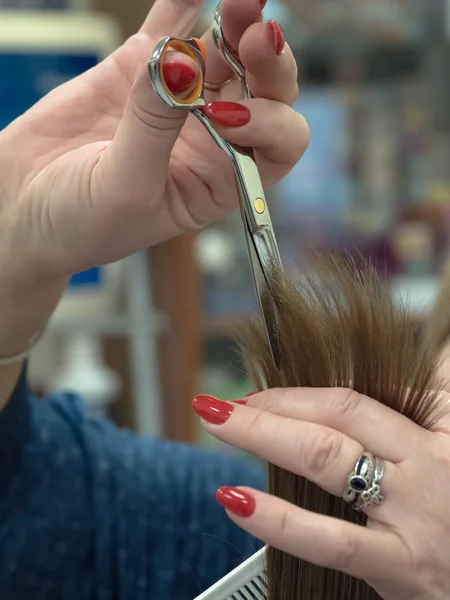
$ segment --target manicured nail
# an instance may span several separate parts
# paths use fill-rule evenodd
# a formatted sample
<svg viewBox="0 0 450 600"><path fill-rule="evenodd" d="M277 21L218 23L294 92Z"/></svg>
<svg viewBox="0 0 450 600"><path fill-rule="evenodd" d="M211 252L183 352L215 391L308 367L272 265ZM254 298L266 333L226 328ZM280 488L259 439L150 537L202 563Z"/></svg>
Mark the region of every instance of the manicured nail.
<svg viewBox="0 0 450 600"><path fill-rule="evenodd" d="M210 423L217 425L224 424L229 418L235 409L231 404L212 396L201 394L193 398L192 405L194 411L202 418Z"/></svg>
<svg viewBox="0 0 450 600"><path fill-rule="evenodd" d="M283 31L280 25L274 20L269 20L267 24L269 29L271 40L275 51L278 56L282 53L285 45L285 39Z"/></svg>
<svg viewBox="0 0 450 600"><path fill-rule="evenodd" d="M195 69L186 64L181 62L171 61L163 64L163 75L168 87L172 93L176 94L187 91L192 86L196 80L198 75Z"/></svg>
<svg viewBox="0 0 450 600"><path fill-rule="evenodd" d="M242 517L249 517L254 513L256 506L256 502L253 496L235 487L224 486L218 489L216 493L216 499L223 507L236 515Z"/></svg>
<svg viewBox="0 0 450 600"><path fill-rule="evenodd" d="M244 398L249 398L249 397L258 393L258 391L253 391L246 394L245 395L243 399L235 400L230 401L235 404L246 405L247 405L248 402L249 401Z"/></svg>
<svg viewBox="0 0 450 600"><path fill-rule="evenodd" d="M238 103L232 102L218 101L208 104L205 108L205 114L213 121L225 127L240 127L249 123L251 115L248 108Z"/></svg>

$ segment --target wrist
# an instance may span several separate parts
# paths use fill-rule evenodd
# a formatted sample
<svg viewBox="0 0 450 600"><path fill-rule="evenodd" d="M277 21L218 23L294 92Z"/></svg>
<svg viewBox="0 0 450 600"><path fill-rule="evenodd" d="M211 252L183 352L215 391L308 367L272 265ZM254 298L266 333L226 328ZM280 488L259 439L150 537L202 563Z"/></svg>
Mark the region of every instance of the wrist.
<svg viewBox="0 0 450 600"><path fill-rule="evenodd" d="M9 258L8 254L0 250L0 357L5 358L19 355L29 348L30 342L35 334L45 328L47 322L58 303L67 283L67 279L55 280L38 276L37 271L33 274L22 267ZM0 367L0 411L5 407L14 389L21 371L22 365L20 361Z"/></svg>
<svg viewBox="0 0 450 600"><path fill-rule="evenodd" d="M7 357L19 354L27 349L34 336L43 330L56 307L67 284L68 279L52 280L41 278L36 274L29 274L25 275L23 271L11 269L9 265L2 264L0 257L0 357Z"/></svg>

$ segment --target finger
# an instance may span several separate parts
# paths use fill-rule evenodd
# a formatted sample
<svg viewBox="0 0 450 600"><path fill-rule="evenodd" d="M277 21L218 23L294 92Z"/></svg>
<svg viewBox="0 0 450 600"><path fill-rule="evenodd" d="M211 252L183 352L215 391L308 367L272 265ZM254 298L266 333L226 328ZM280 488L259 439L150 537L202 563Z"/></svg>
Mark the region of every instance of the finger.
<svg viewBox="0 0 450 600"><path fill-rule="evenodd" d="M228 515L238 526L271 546L316 565L340 571L366 581L374 587L389 583L391 590L407 568L411 569L408 552L401 540L393 533L371 529L341 520L317 514L295 506L287 502L256 490L247 488L220 488L216 496L221 505L225 507Z"/></svg>
<svg viewBox="0 0 450 600"><path fill-rule="evenodd" d="M169 35L175 37L185 37L190 34L198 19L201 10L203 6L203 0L155 0L155 1L148 15L140 29L140 33L145 34L155 42L161 37Z"/></svg>
<svg viewBox="0 0 450 600"><path fill-rule="evenodd" d="M304 153L309 142L309 128L303 116L284 104L270 100L256 98L249 100L244 100L237 103L216 102L210 104L206 107L205 112L213 122L218 133L227 140L243 147L252 147L257 151L256 158L261 174L263 185L268 188L290 170L300 159ZM237 127L226 126L229 118L233 119L239 111L239 107L243 108L243 113L247 114L248 122L244 125Z"/></svg>
<svg viewBox="0 0 450 600"><path fill-rule="evenodd" d="M203 425L208 432L221 441L256 455L279 467L306 478L328 492L339 497L343 495L348 477L364 449L358 442L330 428L268 413L255 408L230 405L219 400L198 395L193 402L194 410L204 419ZM386 461L383 482L383 492L387 499L391 499L395 486L397 467ZM221 407L229 416L226 421L219 424L205 420L210 419L211 411L221 411Z"/></svg>
<svg viewBox="0 0 450 600"><path fill-rule="evenodd" d="M339 388L293 388L289 389L269 390L253 395L249 400L249 404L274 414L330 427L346 435L360 443L366 450L395 463L401 462L413 454L419 442L427 432L402 415L379 402L349 389Z"/></svg>
<svg viewBox="0 0 450 600"><path fill-rule="evenodd" d="M198 62L186 54L169 50L165 53L162 67L164 78L166 83L173 93L180 99L187 98L197 82L200 75L200 67Z"/></svg>
<svg viewBox="0 0 450 600"><path fill-rule="evenodd" d="M149 80L147 65L143 63L132 86L125 111L113 140L107 147L93 173L92 184L93 195L99 189L110 198L110 206L114 206L115 202L126 202L128 212L133 207L142 212L141 217L145 220L145 212L149 206L148 199L151 193L155 199L164 192L165 177L155 177L155 173L164 173L168 165L172 149L185 122L188 111L173 109L165 105L155 93ZM195 86L199 75L199 68L195 61L181 53L169 52L166 57L163 67L165 80L172 92L179 96L183 96ZM147 36L137 35L129 39L121 50L121 59L124 63L127 56L148 56L147 50L149 42Z"/></svg>
<svg viewBox="0 0 450 600"><path fill-rule="evenodd" d="M262 2L259 0L223 0L221 4L221 24L223 33L229 46L237 52L241 38L248 27L262 19ZM222 83L228 80L233 74L232 70L228 66L221 54L215 46L212 38L211 29L204 34L202 40L205 45L207 53L206 72L206 77L209 82L216 83Z"/></svg>
<svg viewBox="0 0 450 600"><path fill-rule="evenodd" d="M273 22L267 23L258 23L250 26L243 35L239 45L239 54L247 74L247 81L253 96L275 100L291 105L295 102L298 95L298 71L295 59L289 46L284 45L284 49L279 55L276 40L274 33L274 27L278 25Z"/></svg>

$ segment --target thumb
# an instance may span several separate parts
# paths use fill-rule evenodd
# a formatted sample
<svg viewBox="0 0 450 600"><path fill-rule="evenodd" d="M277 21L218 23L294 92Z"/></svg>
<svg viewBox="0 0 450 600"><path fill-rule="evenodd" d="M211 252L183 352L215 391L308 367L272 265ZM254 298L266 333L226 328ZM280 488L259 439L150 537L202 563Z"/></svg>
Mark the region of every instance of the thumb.
<svg viewBox="0 0 450 600"><path fill-rule="evenodd" d="M143 199L147 202L150 195L155 196L160 194L164 191L167 169L171 152L188 115L188 111L184 109L174 109L166 106L155 93L149 79L146 63L138 72L130 92L127 105L115 136L107 150L106 163L104 167L108 173L109 187L114 195L131 200ZM193 59L181 53L170 51L165 54L162 68L165 81L171 92L181 98L186 97L194 89L200 76L199 67Z"/></svg>

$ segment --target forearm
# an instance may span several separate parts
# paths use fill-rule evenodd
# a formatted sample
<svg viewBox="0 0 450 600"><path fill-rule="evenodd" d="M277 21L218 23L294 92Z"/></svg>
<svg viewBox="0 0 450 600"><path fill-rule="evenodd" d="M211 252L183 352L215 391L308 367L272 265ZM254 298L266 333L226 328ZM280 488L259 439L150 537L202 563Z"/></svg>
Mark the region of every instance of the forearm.
<svg viewBox="0 0 450 600"><path fill-rule="evenodd" d="M34 275L25 276L18 273L9 272L8 268L2 265L0 259L0 357L8 357L19 353L26 349L33 335L45 328L46 324L57 305L67 282L63 281L41 281ZM4 408L17 382L22 366L20 362L6 366L0 366L0 410Z"/></svg>

